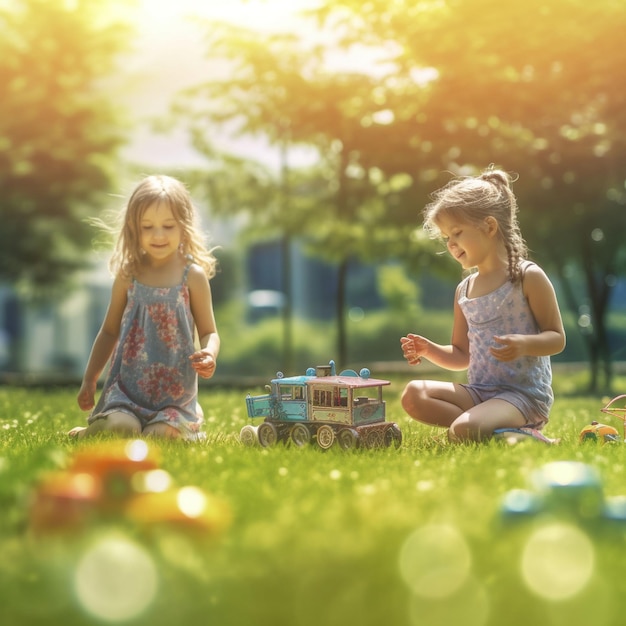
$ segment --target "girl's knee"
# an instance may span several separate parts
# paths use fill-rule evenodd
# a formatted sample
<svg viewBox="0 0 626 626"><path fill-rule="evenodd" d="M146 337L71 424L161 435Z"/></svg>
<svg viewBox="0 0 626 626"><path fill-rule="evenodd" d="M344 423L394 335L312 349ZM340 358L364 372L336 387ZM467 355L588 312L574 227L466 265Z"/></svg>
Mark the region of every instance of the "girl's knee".
<svg viewBox="0 0 626 626"><path fill-rule="evenodd" d="M179 430L163 422L159 422L146 426L143 431L144 436L172 439L176 439L181 437L181 434Z"/></svg>
<svg viewBox="0 0 626 626"><path fill-rule="evenodd" d="M464 442L476 442L486 438L491 434L484 431L480 424L474 421L465 414L462 415L453 422L449 428L448 433L448 437L450 441L459 443Z"/></svg>
<svg viewBox="0 0 626 626"><path fill-rule="evenodd" d="M420 401L424 396L424 386L422 381L416 380L407 384L401 395L401 405L407 414L414 419L419 419L420 413Z"/></svg>
<svg viewBox="0 0 626 626"><path fill-rule="evenodd" d="M126 413L119 412L110 414L105 418L106 422L105 429L122 436L128 436L132 437L141 435L141 424L138 418Z"/></svg>
<svg viewBox="0 0 626 626"><path fill-rule="evenodd" d="M458 443L472 440L469 436L469 430L465 424L459 424L455 422L449 427L448 432L448 440L454 443Z"/></svg>

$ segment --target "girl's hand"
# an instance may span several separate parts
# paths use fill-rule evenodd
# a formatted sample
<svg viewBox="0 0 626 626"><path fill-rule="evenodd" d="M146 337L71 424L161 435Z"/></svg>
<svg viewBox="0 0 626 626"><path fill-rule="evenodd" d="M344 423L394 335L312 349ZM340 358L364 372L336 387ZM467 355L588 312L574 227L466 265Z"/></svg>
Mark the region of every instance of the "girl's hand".
<svg viewBox="0 0 626 626"><path fill-rule="evenodd" d="M91 410L95 405L95 401L96 383L87 383L83 381L77 397L78 404L82 411L86 411Z"/></svg>
<svg viewBox="0 0 626 626"><path fill-rule="evenodd" d="M524 335L514 334L499 336L493 336L494 341L500 346L495 346L490 348L490 352L497 360L505 362L511 361L524 355L525 340Z"/></svg>
<svg viewBox="0 0 626 626"><path fill-rule="evenodd" d="M413 334L409 334L400 340L404 358L408 361L409 365L417 365L421 363L421 357L426 354L428 346L428 342L424 337Z"/></svg>
<svg viewBox="0 0 626 626"><path fill-rule="evenodd" d="M216 366L216 361L212 354L203 350L201 350L196 352L189 357L193 368L197 373L200 376L204 378L211 378L215 372Z"/></svg>

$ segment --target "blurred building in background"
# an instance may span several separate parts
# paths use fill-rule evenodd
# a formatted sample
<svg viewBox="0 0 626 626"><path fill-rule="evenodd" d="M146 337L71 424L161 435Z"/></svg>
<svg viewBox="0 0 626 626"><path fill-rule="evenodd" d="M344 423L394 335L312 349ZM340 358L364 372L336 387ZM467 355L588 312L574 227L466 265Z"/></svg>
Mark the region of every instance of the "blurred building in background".
<svg viewBox="0 0 626 626"><path fill-rule="evenodd" d="M91 269L82 273L77 280L79 287L66 295L45 301L29 301L21 298L9 287L0 287L0 372L63 380L81 379L92 345L106 312L109 301L112 281L106 265L106 259L102 259ZM288 296L285 292L281 243L275 240L252 245L244 255L242 272L244 278L241 290L245 301L245 318L241 322L252 325L270 317L281 317ZM309 256L295 243L290 249L289 261L290 271L291 308L294 316L310 320L331 321L335 314L336 267ZM351 278L348 293L348 306L366 310L380 308L384 303L378 293L375 267L355 262L350 269ZM222 298L223 290L217 283L222 277L219 273L215 279L214 300L217 309ZM228 269L226 280L234 273Z"/></svg>

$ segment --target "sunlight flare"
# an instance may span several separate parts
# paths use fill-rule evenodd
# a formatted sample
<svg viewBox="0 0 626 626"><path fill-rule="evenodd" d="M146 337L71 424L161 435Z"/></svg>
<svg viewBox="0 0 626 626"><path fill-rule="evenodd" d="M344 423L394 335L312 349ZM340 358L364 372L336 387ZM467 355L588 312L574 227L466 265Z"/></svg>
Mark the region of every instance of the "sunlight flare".
<svg viewBox="0 0 626 626"><path fill-rule="evenodd" d="M412 592L418 595L431 598L443 598L453 594L464 585L470 575L471 563L471 554L465 539L456 528L446 525L431 525L417 529L407 539L400 550L399 565L402 578Z"/></svg>
<svg viewBox="0 0 626 626"><path fill-rule="evenodd" d="M120 622L129 620L142 614L150 605L156 596L158 584L158 575L154 561L147 551L136 543L124 538L108 537L101 539L85 552L77 566L74 579L74 587L77 598L86 612L97 619L112 622Z"/></svg>
<svg viewBox="0 0 626 626"><path fill-rule="evenodd" d="M595 550L588 536L581 530L574 526L563 523L553 523L537 529L530 537L524 548L521 564L522 577L528 588L537 595L551 601L561 601L579 594L589 583L594 573L595 559Z"/></svg>

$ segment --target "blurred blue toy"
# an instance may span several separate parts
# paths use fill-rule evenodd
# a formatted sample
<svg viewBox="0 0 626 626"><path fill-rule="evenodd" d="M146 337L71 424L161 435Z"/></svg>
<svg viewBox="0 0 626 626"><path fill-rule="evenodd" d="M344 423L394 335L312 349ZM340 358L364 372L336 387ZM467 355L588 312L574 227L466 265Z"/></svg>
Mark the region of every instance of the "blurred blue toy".
<svg viewBox="0 0 626 626"><path fill-rule="evenodd" d="M516 521L543 515L547 517L566 517L582 523L595 523L604 521L615 522L626 522L626 497L622 496L608 498L604 497L600 476L596 469L586 463L567 461L559 461L547 464L532 475L531 490L515 489L506 493L501 506L501 514L504 521Z"/></svg>

